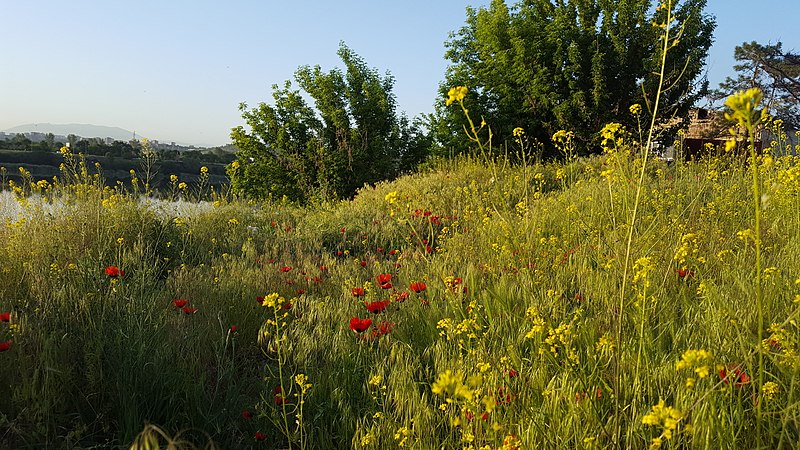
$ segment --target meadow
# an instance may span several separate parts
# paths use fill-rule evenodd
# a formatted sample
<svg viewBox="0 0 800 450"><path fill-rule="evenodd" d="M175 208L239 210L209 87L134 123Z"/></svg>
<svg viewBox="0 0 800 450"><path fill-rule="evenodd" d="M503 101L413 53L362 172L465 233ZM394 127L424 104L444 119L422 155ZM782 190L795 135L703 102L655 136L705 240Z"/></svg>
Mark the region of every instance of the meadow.
<svg viewBox="0 0 800 450"><path fill-rule="evenodd" d="M553 136L567 157L560 162L522 161L484 154L429 162L416 173L360 190L351 200L300 207L284 202L250 202L200 185L175 185L167 199L208 200L197 208L159 208L140 200L140 186L109 188L69 151L59 181L31 180L11 186L18 209L9 210L0 237L0 448L321 448L502 449L549 448L793 448L800 439L798 323L800 303L800 158L782 134L760 155L748 158L732 152L691 162L647 158L641 138L612 124L603 131L603 155L576 158L570 132ZM524 130L518 130L517 143L525 148Z"/></svg>

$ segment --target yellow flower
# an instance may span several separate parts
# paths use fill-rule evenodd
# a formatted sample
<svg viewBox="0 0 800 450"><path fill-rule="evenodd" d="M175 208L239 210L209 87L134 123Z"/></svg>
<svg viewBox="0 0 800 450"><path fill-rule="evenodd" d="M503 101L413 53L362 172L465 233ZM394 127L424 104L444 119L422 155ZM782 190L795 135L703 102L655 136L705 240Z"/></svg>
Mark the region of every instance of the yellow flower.
<svg viewBox="0 0 800 450"><path fill-rule="evenodd" d="M759 120L757 109L761 102L763 95L760 89L756 88L752 88L745 91L739 91L730 96L725 102L725 106L729 107L733 111L730 113L725 113L725 119L737 122L741 125L754 124Z"/></svg>
<svg viewBox="0 0 800 450"><path fill-rule="evenodd" d="M383 376L379 374L375 374L377 375L372 376L369 381L369 385L374 386L380 386L383 381Z"/></svg>
<svg viewBox="0 0 800 450"><path fill-rule="evenodd" d="M175 183L178 181L178 176L174 174L170 175L170 182L174 184Z"/></svg>
<svg viewBox="0 0 800 450"><path fill-rule="evenodd" d="M513 129L513 133L512 131L514 137L522 137L525 133L524 129L520 127L517 127Z"/></svg>
<svg viewBox="0 0 800 450"><path fill-rule="evenodd" d="M706 378L709 374L710 370L709 365L713 360L712 354L704 350L693 350L691 349L686 351L676 365L676 369L680 370L692 367L699 378Z"/></svg>
<svg viewBox="0 0 800 450"><path fill-rule="evenodd" d="M632 115L637 116L641 114L642 110L642 108L640 104L632 104L629 109Z"/></svg>
<svg viewBox="0 0 800 450"><path fill-rule="evenodd" d="M209 169L208 168L207 166L202 166L200 169L200 173L203 174L207 174Z"/></svg>
<svg viewBox="0 0 800 450"><path fill-rule="evenodd" d="M772 400L777 393L778 393L780 389L778 384L772 381L764 383L762 390L762 394L768 399Z"/></svg>
<svg viewBox="0 0 800 450"><path fill-rule="evenodd" d="M446 106L450 106L453 102L457 102L461 103L465 97L467 93L467 89L464 85L451 88L448 92L448 98L446 102Z"/></svg>
<svg viewBox="0 0 800 450"><path fill-rule="evenodd" d="M178 186L178 188L182 190L186 190L188 187L188 186L185 182L181 182Z"/></svg>
<svg viewBox="0 0 800 450"><path fill-rule="evenodd" d="M663 429L662 436L668 440L672 438L672 432L676 429L679 422L683 417L681 412L675 408L665 405L664 399L661 399L658 404L652 407L651 411L642 418L642 423L646 425L657 426L661 426Z"/></svg>

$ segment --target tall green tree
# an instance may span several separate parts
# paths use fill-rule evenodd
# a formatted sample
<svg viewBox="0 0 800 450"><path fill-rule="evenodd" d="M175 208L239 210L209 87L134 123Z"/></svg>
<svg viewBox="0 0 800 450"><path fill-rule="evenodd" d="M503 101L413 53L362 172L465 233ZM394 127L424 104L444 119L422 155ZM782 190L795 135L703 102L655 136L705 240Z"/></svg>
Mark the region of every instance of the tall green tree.
<svg viewBox="0 0 800 450"><path fill-rule="evenodd" d="M528 135L548 145L552 134L561 129L574 131L581 147L589 150L596 149L595 133L607 122L613 121L635 126L635 119L629 114L629 107L637 103L643 106L644 120L648 120L648 106L653 101L661 62L661 28L653 24L663 23L667 10L647 0L523 0L510 7L502 0L493 0L488 8L467 9L466 25L451 35L446 44L446 57L450 62L444 81L439 88L443 99L450 86L464 85L470 89L465 103L476 120L483 116L492 128L496 144L511 140L513 128L522 127ZM674 116L686 116L690 107L707 92L707 83L700 79L716 22L704 12L706 0L677 0L672 4L673 28L683 34L668 54L666 60L666 77L660 112L666 120ZM446 148L463 149L468 145L463 134L465 120L459 108L445 107L443 100L437 107L436 139Z"/></svg>
<svg viewBox="0 0 800 450"><path fill-rule="evenodd" d="M327 197L348 197L363 185L393 177L419 157L420 147L426 144L423 131L410 125L408 119L396 112L396 100L392 91L394 79L390 74L381 75L345 45L341 44L338 53L344 65L344 70L336 68L326 72L319 67L302 66L295 73L294 79L300 89L295 89L289 80L281 87L273 86L273 104L262 103L251 109L242 103L240 109L247 125L234 128L231 134L232 141L239 150L237 160L230 170L234 190L252 197L283 197L302 202L309 200L312 195Z"/></svg>
<svg viewBox="0 0 800 450"><path fill-rule="evenodd" d="M760 88L764 95L764 106L776 117L782 119L789 128L795 130L800 129L800 54L790 51L784 51L781 43L763 45L756 42L746 42L734 49L734 58L739 63L733 66L737 73L735 78L729 77L709 96L714 100L724 100L737 91L752 88Z"/></svg>

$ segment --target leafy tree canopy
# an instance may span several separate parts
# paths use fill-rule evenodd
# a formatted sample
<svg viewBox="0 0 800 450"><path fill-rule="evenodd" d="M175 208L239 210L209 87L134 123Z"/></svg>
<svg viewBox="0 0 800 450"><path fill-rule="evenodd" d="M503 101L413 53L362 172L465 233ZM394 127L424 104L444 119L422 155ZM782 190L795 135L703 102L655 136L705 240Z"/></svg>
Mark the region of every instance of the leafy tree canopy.
<svg viewBox="0 0 800 450"><path fill-rule="evenodd" d="M344 64L344 71L337 68L326 72L319 67L302 66L295 73L294 80L300 88L295 89L289 80L281 87L273 86L273 104L262 103L251 109L241 103L240 109L249 129L239 126L232 130L231 137L234 145L240 149L237 161L229 167L233 189L241 194L256 198L286 198L304 203L314 197L331 198L351 195L361 186L396 176L403 169L413 167L424 155L430 141L423 132L421 122L412 123L404 116L397 114L395 97L392 91L394 80L390 74L381 75L345 45L341 43L338 54Z"/></svg>
<svg viewBox="0 0 800 450"><path fill-rule="evenodd" d="M522 127L530 137L548 144L552 135L560 129L572 130L585 149L597 148L596 134L607 121L622 122L635 127L635 120L629 112L629 107L637 103L643 105L642 121L649 121L648 110L654 99L661 64L663 25L668 11L665 6L656 8L651 0L523 0L510 7L502 0L493 0L489 8L467 9L466 24L446 41L446 57L451 62L440 90L443 97L451 86L463 85L469 88L467 106L474 118L483 116L492 127L495 138L501 142L511 140L514 127ZM700 79L716 22L704 12L706 0L684 0L671 3L672 36L678 38L666 57L665 87L660 114L665 121L675 116L686 116L690 107L707 92L707 83ZM467 145L462 131L466 121L458 108L446 108L442 102L437 108L436 138L445 148L464 149Z"/></svg>

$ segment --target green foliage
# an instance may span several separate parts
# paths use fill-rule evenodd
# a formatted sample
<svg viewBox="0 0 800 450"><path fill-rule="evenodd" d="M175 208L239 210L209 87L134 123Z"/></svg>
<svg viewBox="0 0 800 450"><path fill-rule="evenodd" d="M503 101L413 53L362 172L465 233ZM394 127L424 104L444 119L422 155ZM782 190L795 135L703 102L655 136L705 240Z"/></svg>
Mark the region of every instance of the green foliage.
<svg viewBox="0 0 800 450"><path fill-rule="evenodd" d="M394 80L390 74L382 76L342 43L338 52L346 70L335 69L325 72L319 67L300 66L294 77L299 89L294 89L290 81L286 81L283 87L273 86L273 104L262 103L251 109L241 103L240 109L249 129L241 126L232 129L231 138L239 150L237 163L229 170L234 191L255 198L287 198L293 201L306 202L314 198L350 197L362 185L394 177L404 169L411 168L423 158L430 141L425 136L418 120L411 125L406 117L396 114L396 101L392 91ZM313 105L307 103L306 98L311 98Z"/></svg>
<svg viewBox="0 0 800 450"><path fill-rule="evenodd" d="M586 151L598 151L595 135L606 122L615 121L635 127L636 119L627 114L628 108L636 103L644 105L643 123L649 123L648 109L654 99L645 94L656 91L661 54L661 29L653 24L663 23L666 9L652 10L652 0L554 2L550 0L535 0L519 2L510 8L504 0L494 0L488 8L468 9L466 24L447 41L446 58L452 61L440 90L443 96L451 86L465 85L470 89L466 103L473 117L486 117L498 142L510 142L514 128L521 126L529 136L547 144L554 133L562 129L576 131L576 139ZM672 13L677 22L670 25L682 34L667 56L665 86L661 101L668 106L659 114L665 121L674 116L685 116L690 106L707 92L705 83L698 83L712 38L715 21L703 13L706 0L687 0L674 5ZM466 123L460 110L438 106L437 138L445 149L462 150L467 147L462 130ZM554 149L548 146L548 154L554 154Z"/></svg>

